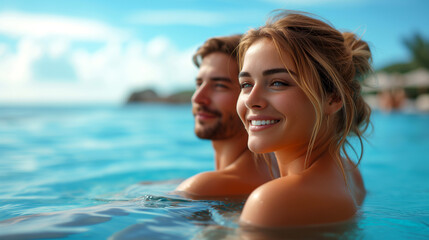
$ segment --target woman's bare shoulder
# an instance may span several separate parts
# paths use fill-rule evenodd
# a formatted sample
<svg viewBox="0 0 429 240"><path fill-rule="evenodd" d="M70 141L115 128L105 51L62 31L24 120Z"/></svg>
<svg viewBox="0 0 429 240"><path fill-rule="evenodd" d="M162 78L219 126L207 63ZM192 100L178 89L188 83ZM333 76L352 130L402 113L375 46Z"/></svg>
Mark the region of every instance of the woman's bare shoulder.
<svg viewBox="0 0 429 240"><path fill-rule="evenodd" d="M352 199L349 194L341 190L326 188L323 183L319 184L312 182L314 179L307 179L300 176L287 176L269 182L256 189L249 197L245 205L240 219L242 223L262 227L277 227L298 226L336 222L343 221L348 219L353 216L356 211L356 207Z"/></svg>

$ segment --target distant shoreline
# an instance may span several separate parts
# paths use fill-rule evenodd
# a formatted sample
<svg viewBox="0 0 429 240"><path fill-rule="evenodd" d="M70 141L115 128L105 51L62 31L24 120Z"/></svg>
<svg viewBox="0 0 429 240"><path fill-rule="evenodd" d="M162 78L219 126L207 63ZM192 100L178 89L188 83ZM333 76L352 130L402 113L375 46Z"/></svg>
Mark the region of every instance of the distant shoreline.
<svg viewBox="0 0 429 240"><path fill-rule="evenodd" d="M138 90L131 93L126 102L126 104L145 103L164 103L177 104L190 103L191 101L192 95L194 91L192 90L188 90L182 91L166 96L160 96L155 90L149 89L144 89L142 90Z"/></svg>

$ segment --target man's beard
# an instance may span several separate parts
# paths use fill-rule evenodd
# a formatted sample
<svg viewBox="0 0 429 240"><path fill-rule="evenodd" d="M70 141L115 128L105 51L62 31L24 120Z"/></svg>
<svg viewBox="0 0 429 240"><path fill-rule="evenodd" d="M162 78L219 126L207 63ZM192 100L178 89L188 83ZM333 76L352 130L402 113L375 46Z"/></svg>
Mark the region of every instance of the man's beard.
<svg viewBox="0 0 429 240"><path fill-rule="evenodd" d="M238 118L238 116L232 114L228 116L226 121L222 123L223 114L218 111L214 110L209 110L205 108L204 109L205 112L209 112L217 116L218 118L217 122L209 124L202 122L195 123L195 125L199 124L200 127L195 126L195 133L199 138L204 139L215 140L219 140L226 139L231 137L239 131L240 127L243 127L241 122Z"/></svg>

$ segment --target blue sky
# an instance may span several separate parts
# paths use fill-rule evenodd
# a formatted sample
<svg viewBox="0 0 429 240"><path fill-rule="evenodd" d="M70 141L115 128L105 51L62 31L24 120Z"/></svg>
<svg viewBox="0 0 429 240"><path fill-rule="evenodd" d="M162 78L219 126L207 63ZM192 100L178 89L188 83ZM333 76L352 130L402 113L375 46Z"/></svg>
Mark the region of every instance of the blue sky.
<svg viewBox="0 0 429 240"><path fill-rule="evenodd" d="M338 29L352 31L363 35L363 39L369 42L373 52L375 69L394 62L405 61L410 58L402 42L404 38L410 37L417 32L429 39L429 1L421 0L222 0L179 0L87 1L77 0L71 1L49 0L0 0L0 104L27 104L122 103L133 89L152 87L164 95L179 90L193 88L196 70L191 61L192 54L201 43L209 37L239 33L243 33L249 29L263 25L271 11L278 8L304 11L316 14L328 20Z"/></svg>

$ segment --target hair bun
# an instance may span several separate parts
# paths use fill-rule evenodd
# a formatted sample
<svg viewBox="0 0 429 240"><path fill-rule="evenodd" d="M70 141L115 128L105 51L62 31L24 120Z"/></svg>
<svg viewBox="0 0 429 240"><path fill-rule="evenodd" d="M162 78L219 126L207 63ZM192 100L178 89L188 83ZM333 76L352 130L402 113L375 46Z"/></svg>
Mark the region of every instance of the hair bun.
<svg viewBox="0 0 429 240"><path fill-rule="evenodd" d="M350 50L352 59L353 65L355 69L355 78L359 78L371 72L372 71L371 64L372 60L372 56L370 48L368 44L364 41L359 38L353 33L348 32L344 32L343 35L345 47Z"/></svg>

